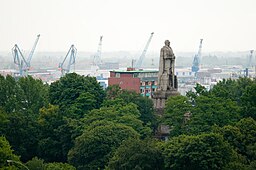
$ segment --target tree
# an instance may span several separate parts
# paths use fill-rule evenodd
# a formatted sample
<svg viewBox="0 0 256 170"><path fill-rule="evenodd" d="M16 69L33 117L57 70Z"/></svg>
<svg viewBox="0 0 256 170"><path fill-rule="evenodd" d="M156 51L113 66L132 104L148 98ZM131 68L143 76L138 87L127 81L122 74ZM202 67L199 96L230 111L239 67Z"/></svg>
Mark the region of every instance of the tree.
<svg viewBox="0 0 256 170"><path fill-rule="evenodd" d="M4 100L0 102L1 105L0 108L1 115L3 119L3 123L5 124L5 129L0 129L6 137L14 149L16 154L21 155L21 160L26 161L30 159L36 155L37 141L38 141L37 136L38 132L37 125L37 119L39 115L39 109L44 106L48 104L48 86L43 84L43 81L34 79L30 76L21 78L17 80L10 76L6 76L6 78L0 76L0 98ZM7 120L5 121L5 117Z"/></svg>
<svg viewBox="0 0 256 170"><path fill-rule="evenodd" d="M249 78L243 77L245 78L240 77L238 80L224 79L223 80L219 82L210 90L210 94L220 98L229 99L238 103L238 105L241 105L241 96L246 92L246 88L256 84L256 79L252 80Z"/></svg>
<svg viewBox="0 0 256 170"><path fill-rule="evenodd" d="M120 170L124 169L151 170L159 170L164 168L163 165L163 158L161 152L161 151L156 145L156 141L152 139L141 140L137 139L130 139L125 141L124 141L119 148L115 151L114 156L110 159L109 164L107 169L111 169Z"/></svg>
<svg viewBox="0 0 256 170"><path fill-rule="evenodd" d="M213 125L217 125L222 127L226 125L232 124L236 122L241 118L240 113L240 107L233 101L229 99L225 99L217 97L211 96L206 96L202 95L197 97L196 101L196 105L193 107L191 111L192 115L190 121L188 121L188 125L186 127L186 133L193 134L199 134L203 132L208 132L212 131L212 127Z"/></svg>
<svg viewBox="0 0 256 170"><path fill-rule="evenodd" d="M39 109L43 107L48 105L48 86L47 84L43 84L42 80L32 78L31 76L26 76L28 77L22 77L18 80L17 85L20 87L22 96L20 98L19 102L21 106L22 110L26 112L26 114L31 113L37 114L39 113Z"/></svg>
<svg viewBox="0 0 256 170"><path fill-rule="evenodd" d="M98 168L102 169L107 164L109 160L112 156L116 148L120 146L121 142L129 138L138 138L139 134L135 130L130 127L118 123L108 122L109 123L104 122L105 125L97 126L89 130L85 130L81 136L77 137L75 142L75 146L69 151L68 156L69 163L75 166L78 170L87 169L98 169Z"/></svg>
<svg viewBox="0 0 256 170"><path fill-rule="evenodd" d="M45 170L45 165L44 160L37 157L35 157L33 158L26 163L26 167L27 166L29 170Z"/></svg>
<svg viewBox="0 0 256 170"><path fill-rule="evenodd" d="M7 127L9 122L7 113L0 107L0 134L6 134L6 125Z"/></svg>
<svg viewBox="0 0 256 170"><path fill-rule="evenodd" d="M106 90L106 98L111 100L117 98L117 96L120 95L118 94L122 92L121 87L120 89L119 85L111 85L113 86L108 86Z"/></svg>
<svg viewBox="0 0 256 170"><path fill-rule="evenodd" d="M149 125L153 128L155 128L157 127L157 123L155 114L154 113L153 102L151 99L144 97L137 93L133 91L124 90L122 89L118 86L114 85L115 86L109 86L106 91L107 97L107 102L112 101L116 102L116 101L121 99L125 102L123 103L133 103L137 105L140 113L140 117L139 119L143 121L144 125Z"/></svg>
<svg viewBox="0 0 256 170"><path fill-rule="evenodd" d="M248 162L256 160L256 122L254 119L250 118L245 118L243 119L242 119L238 122L235 125L235 127L239 128L240 131L242 135L242 142L237 145L236 145L239 149L239 153L246 156Z"/></svg>
<svg viewBox="0 0 256 170"><path fill-rule="evenodd" d="M189 99L193 106L194 104L195 106L195 101L198 96L203 95L207 95L208 93L205 87L201 85L200 85L198 82L194 88L195 92L194 92L191 90L186 93L186 95Z"/></svg>
<svg viewBox="0 0 256 170"><path fill-rule="evenodd" d="M21 92L21 89L17 85L16 81L12 76L8 75L5 77L4 78L1 74L0 76L0 107L1 107L8 113L15 111L22 109L21 108L19 104L19 100Z"/></svg>
<svg viewBox="0 0 256 170"><path fill-rule="evenodd" d="M46 164L46 166L45 170L76 170L76 168L69 164L65 163L60 163L54 162L56 163L50 163Z"/></svg>
<svg viewBox="0 0 256 170"><path fill-rule="evenodd" d="M244 91L244 92L241 97L242 111L243 109L242 113L243 117L251 117L255 119L256 119L256 83L252 84L251 86L247 86Z"/></svg>
<svg viewBox="0 0 256 170"><path fill-rule="evenodd" d="M23 162L25 162L36 156L37 152L37 144L39 139L38 137L39 131L37 121L37 116L33 114L26 114L18 112L8 113L8 123L5 129L5 136L10 143L11 145L14 149L15 154L20 155Z"/></svg>
<svg viewBox="0 0 256 170"><path fill-rule="evenodd" d="M250 118L244 118L232 126L230 125L222 127L215 127L214 131L217 133L221 134L224 138L233 148L239 155L239 160L231 164L233 165L229 167L236 166L249 166L249 165L252 161L256 160L256 137L255 139L256 133L256 122L254 119Z"/></svg>
<svg viewBox="0 0 256 170"><path fill-rule="evenodd" d="M123 104L118 103L109 107L101 107L103 108L93 110L85 116L85 117L82 121L86 128L91 127L93 122L103 120L118 123L120 123L133 128L135 130L140 134L142 138L144 138L151 135L153 131L147 126L142 124L144 123L139 119L140 115L136 105L132 103L125 104L121 102Z"/></svg>
<svg viewBox="0 0 256 170"><path fill-rule="evenodd" d="M71 74L67 74L59 80L51 84L49 92L51 105L52 104L61 106L60 107L61 112L62 111L64 115L75 118L80 118L88 111L95 108L99 108L101 104L103 101L105 94L102 88L96 80L96 78L87 76L81 76L75 73L69 73Z"/></svg>
<svg viewBox="0 0 256 170"><path fill-rule="evenodd" d="M168 98L165 109L164 114L161 120L164 124L169 125L170 128L171 126L170 136L176 136L182 134L186 125L186 121L189 121L190 117L187 117L187 119L184 115L191 112L192 110L192 106L189 102L189 98L184 96L174 96L169 98Z"/></svg>
<svg viewBox="0 0 256 170"><path fill-rule="evenodd" d="M38 120L39 128L40 129L38 147L38 156L43 159L47 162L67 162L67 154L73 145L74 140L72 137L73 133L75 130L73 126L70 126L68 118L66 118L61 114L58 106L50 105L46 108L42 108L40 111L40 116Z"/></svg>
<svg viewBox="0 0 256 170"><path fill-rule="evenodd" d="M0 137L0 169L7 169L8 165L7 160L18 161L19 161L19 157L13 153L13 150L12 150L10 145L8 141L7 141L5 137L1 136ZM14 167L13 169L15 169Z"/></svg>
<svg viewBox="0 0 256 170"><path fill-rule="evenodd" d="M163 145L163 153L165 162L165 166L167 169L180 170L198 170L196 169L204 170L209 169L213 170L218 169L223 169L224 166L236 158L236 155L231 146L224 140L222 136L218 134L211 133L209 134L203 134L196 136L187 136L183 135L176 137L170 139L167 143Z"/></svg>

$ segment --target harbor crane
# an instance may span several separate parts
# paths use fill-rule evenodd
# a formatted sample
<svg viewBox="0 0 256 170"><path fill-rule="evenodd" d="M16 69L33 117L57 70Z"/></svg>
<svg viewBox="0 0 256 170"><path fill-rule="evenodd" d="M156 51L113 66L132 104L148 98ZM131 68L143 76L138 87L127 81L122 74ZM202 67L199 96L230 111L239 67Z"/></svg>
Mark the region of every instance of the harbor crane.
<svg viewBox="0 0 256 170"><path fill-rule="evenodd" d="M25 58L23 54L19 48L17 44L15 44L15 45L12 49L12 53L14 58L14 62L17 66L18 65L19 70L19 74L21 77L26 76L28 75L28 71L30 70L31 65L30 63L36 47L39 40L40 34L39 35L38 34L35 42L31 50L27 59Z"/></svg>
<svg viewBox="0 0 256 170"><path fill-rule="evenodd" d="M141 68L141 66L145 57L146 53L150 43L154 33L153 31L150 36L144 49L140 57L139 56L139 60L138 60L135 65L135 69L137 69Z"/></svg>
<svg viewBox="0 0 256 170"><path fill-rule="evenodd" d="M30 65L31 67L30 63L33 55L38 42L40 37L40 34L38 34L33 46L27 60L28 68L29 69L30 69Z"/></svg>
<svg viewBox="0 0 256 170"><path fill-rule="evenodd" d="M253 62L252 59L253 61L253 56L254 50L250 50L250 55L249 56L247 65L248 67L252 67L253 66Z"/></svg>
<svg viewBox="0 0 256 170"><path fill-rule="evenodd" d="M96 55L94 55L93 60L93 65L95 66L99 66L101 64L101 60L102 46L102 42L103 36L100 36L100 40L98 45L98 49Z"/></svg>
<svg viewBox="0 0 256 170"><path fill-rule="evenodd" d="M253 68L253 60L252 62L253 58L253 54L254 50L250 50L250 55L248 57L245 70L244 71L245 76L248 77L249 77L249 69L252 68ZM256 66L255 68L255 74L256 72Z"/></svg>
<svg viewBox="0 0 256 170"><path fill-rule="evenodd" d="M73 44L72 44L64 59L62 63L59 64L59 68L61 71L61 76L63 76L68 73L70 72L70 68L72 64L73 66L75 63L76 56L77 50ZM69 61L68 59L69 57Z"/></svg>
<svg viewBox="0 0 256 170"><path fill-rule="evenodd" d="M200 43L198 52L195 56L193 62L192 68L192 72L198 73L197 72L199 71L199 67L201 56L202 45L203 39L200 39Z"/></svg>

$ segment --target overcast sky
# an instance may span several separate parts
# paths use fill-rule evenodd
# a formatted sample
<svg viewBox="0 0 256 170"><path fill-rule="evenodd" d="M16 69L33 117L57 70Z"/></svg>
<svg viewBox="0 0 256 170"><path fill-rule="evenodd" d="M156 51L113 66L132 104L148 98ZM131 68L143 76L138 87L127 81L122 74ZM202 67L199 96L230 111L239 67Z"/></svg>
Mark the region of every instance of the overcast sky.
<svg viewBox="0 0 256 170"><path fill-rule="evenodd" d="M164 39L169 39L172 47L174 51L183 52L190 52L197 51L199 44L199 40L203 37L203 52L220 51L244 51L256 49L256 0L0 0L0 51L10 51L16 42L22 50L30 50L36 38L37 33L41 35L36 51L67 51L72 43L80 51L97 51L98 44L100 36L103 35L103 42L102 51L142 51L149 37L151 32L155 33L149 47L149 51L159 51L164 44Z"/></svg>

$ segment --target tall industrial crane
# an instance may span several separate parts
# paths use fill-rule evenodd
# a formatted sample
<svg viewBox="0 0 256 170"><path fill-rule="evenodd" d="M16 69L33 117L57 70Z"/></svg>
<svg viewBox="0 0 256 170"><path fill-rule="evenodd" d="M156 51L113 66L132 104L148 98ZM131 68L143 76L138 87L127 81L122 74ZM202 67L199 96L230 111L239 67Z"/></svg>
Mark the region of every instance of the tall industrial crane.
<svg viewBox="0 0 256 170"><path fill-rule="evenodd" d="M101 63L101 58L102 46L102 42L103 36L100 36L100 41L99 41L97 53L94 55L93 60L93 65L95 66L99 66Z"/></svg>
<svg viewBox="0 0 256 170"><path fill-rule="evenodd" d="M192 68L192 72L193 72L197 73L199 69L199 66L201 57L202 43L203 39L200 39L200 43L198 52L195 56L193 62Z"/></svg>
<svg viewBox="0 0 256 170"><path fill-rule="evenodd" d="M76 56L77 50L74 45L71 45L71 46L64 59L62 63L59 64L59 68L61 71L61 76L64 76L65 74L70 72L70 68L72 64L73 66L75 63ZM68 57L69 59L67 62Z"/></svg>
<svg viewBox="0 0 256 170"><path fill-rule="evenodd" d="M15 44L15 45L12 49L12 53L14 58L14 62L17 66L18 64L19 70L19 74L21 77L29 75L28 74L28 70L29 70L31 65L30 64L31 60L33 55L39 39L40 35L41 34L37 35L36 41L35 42L33 46L27 59L25 58L23 54L19 48L17 44Z"/></svg>
<svg viewBox="0 0 256 170"><path fill-rule="evenodd" d="M29 69L30 69L30 65L31 67L30 63L33 55L38 42L40 37L40 34L38 34L33 46L31 50L27 60L28 68Z"/></svg>
<svg viewBox="0 0 256 170"><path fill-rule="evenodd" d="M141 68L142 63L144 59L148 48L154 33L153 31L150 36L144 49L139 59L136 63L135 65L135 69L137 69Z"/></svg>
<svg viewBox="0 0 256 170"><path fill-rule="evenodd" d="M25 76L25 75L24 71L28 64L27 63L22 53L17 44L15 44L15 45L12 49L12 53L14 58L14 62L17 66L18 65L19 70L19 74L21 77Z"/></svg>
<svg viewBox="0 0 256 170"><path fill-rule="evenodd" d="M247 67L252 67L253 65L253 60L252 62L253 56L253 54L254 50L250 50L250 54L248 60Z"/></svg>

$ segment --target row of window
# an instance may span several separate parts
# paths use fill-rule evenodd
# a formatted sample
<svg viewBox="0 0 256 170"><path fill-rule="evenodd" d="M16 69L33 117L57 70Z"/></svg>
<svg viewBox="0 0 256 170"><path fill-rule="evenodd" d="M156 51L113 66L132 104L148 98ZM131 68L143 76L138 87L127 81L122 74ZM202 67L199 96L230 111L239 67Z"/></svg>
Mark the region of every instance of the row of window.
<svg viewBox="0 0 256 170"><path fill-rule="evenodd" d="M141 82L140 85L143 86L150 86L157 85L157 81L148 81L146 82Z"/></svg>
<svg viewBox="0 0 256 170"><path fill-rule="evenodd" d="M179 75L184 75L182 76L186 75L190 75L191 77L192 73L193 72L176 72L177 77Z"/></svg>
<svg viewBox="0 0 256 170"><path fill-rule="evenodd" d="M147 93L151 93L151 89L140 89L140 93L144 93L142 94ZM152 92L155 92L156 90L156 88L152 88Z"/></svg>

